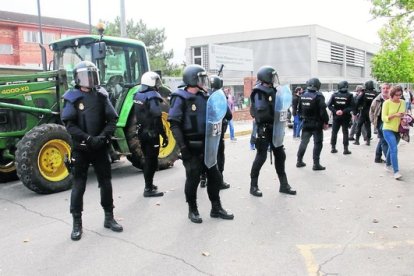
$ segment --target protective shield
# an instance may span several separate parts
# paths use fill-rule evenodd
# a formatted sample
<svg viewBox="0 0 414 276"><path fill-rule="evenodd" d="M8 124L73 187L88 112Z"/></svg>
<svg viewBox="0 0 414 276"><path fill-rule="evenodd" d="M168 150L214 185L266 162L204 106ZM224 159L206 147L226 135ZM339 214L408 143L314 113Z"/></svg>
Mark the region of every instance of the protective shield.
<svg viewBox="0 0 414 276"><path fill-rule="evenodd" d="M205 165L209 168L213 167L217 162L217 156L219 144L221 136L222 126L222 121L226 113L227 109L227 101L224 93L221 89L214 92L209 98L207 102L206 115L206 121L205 144L205 148L204 161Z"/></svg>
<svg viewBox="0 0 414 276"><path fill-rule="evenodd" d="M292 105L292 93L288 85L287 85L277 87L276 100L275 98L274 114L273 133L272 142L275 147L279 147L283 145L284 138L285 134L285 130L288 112L288 108Z"/></svg>

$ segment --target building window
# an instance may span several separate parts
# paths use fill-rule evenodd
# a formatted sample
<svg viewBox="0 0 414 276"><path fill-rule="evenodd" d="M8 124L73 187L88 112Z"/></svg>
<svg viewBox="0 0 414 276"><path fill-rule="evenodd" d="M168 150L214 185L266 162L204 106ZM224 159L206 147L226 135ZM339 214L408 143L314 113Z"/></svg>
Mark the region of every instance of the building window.
<svg viewBox="0 0 414 276"><path fill-rule="evenodd" d="M327 41L321 40L317 40L317 55L318 61L334 63L342 64L344 61L343 55L344 53L344 46L342 45L332 43Z"/></svg>
<svg viewBox="0 0 414 276"><path fill-rule="evenodd" d="M39 32L35 31L25 31L24 30L23 35L24 42L29 43L40 43L40 37ZM43 42L44 44L48 44L54 41L55 39L55 35L54 33L50 33L44 32L43 35Z"/></svg>
<svg viewBox="0 0 414 276"><path fill-rule="evenodd" d="M351 48L347 48L346 51L346 61L347 65L351 65L355 66L364 67L365 61L365 56L363 51L361 50Z"/></svg>
<svg viewBox="0 0 414 276"><path fill-rule="evenodd" d="M0 54L3 55L12 55L13 53L13 46L9 44L0 44Z"/></svg>
<svg viewBox="0 0 414 276"><path fill-rule="evenodd" d="M200 47L194 47L193 50L193 63L202 66L202 48Z"/></svg>

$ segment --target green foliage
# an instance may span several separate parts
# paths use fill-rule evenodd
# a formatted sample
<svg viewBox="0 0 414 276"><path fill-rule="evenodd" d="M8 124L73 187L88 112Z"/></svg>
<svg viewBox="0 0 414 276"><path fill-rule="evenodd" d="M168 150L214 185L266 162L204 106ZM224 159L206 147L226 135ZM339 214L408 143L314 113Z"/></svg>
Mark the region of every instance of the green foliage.
<svg viewBox="0 0 414 276"><path fill-rule="evenodd" d="M394 18L398 20L402 19L406 19L409 24L413 23L414 17L414 0L371 0L373 7L370 12L376 17L387 17Z"/></svg>
<svg viewBox="0 0 414 276"><path fill-rule="evenodd" d="M147 26L141 19L136 23L132 18L126 22L126 29L127 37L133 39L140 40L146 45L152 71L153 70L161 70L163 75L168 76L180 76L182 72L182 68L178 65L169 62L173 58L174 54L172 49L168 51L164 51L164 43L167 38L165 34L165 29L149 28ZM105 22L106 28L104 34L112 36L120 36L121 33L120 28L120 18L116 16L114 22Z"/></svg>
<svg viewBox="0 0 414 276"><path fill-rule="evenodd" d="M393 83L404 82L414 82L414 46L413 39L408 28L401 20L393 19L390 23L382 28L379 32L381 43L381 50L372 58L372 74L376 79L380 81Z"/></svg>

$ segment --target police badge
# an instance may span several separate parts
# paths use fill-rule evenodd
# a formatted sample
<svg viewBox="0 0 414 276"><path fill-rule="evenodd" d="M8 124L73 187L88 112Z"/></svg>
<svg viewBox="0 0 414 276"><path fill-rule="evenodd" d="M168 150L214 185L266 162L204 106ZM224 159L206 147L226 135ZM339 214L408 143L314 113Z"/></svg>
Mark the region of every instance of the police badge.
<svg viewBox="0 0 414 276"><path fill-rule="evenodd" d="M83 103L82 102L80 103L79 104L78 106L79 110L84 110L85 107Z"/></svg>
<svg viewBox="0 0 414 276"><path fill-rule="evenodd" d="M268 99L270 103L272 100L272 96L268 96L270 97Z"/></svg>
<svg viewBox="0 0 414 276"><path fill-rule="evenodd" d="M196 111L196 105L194 104L192 104L191 109L192 111Z"/></svg>

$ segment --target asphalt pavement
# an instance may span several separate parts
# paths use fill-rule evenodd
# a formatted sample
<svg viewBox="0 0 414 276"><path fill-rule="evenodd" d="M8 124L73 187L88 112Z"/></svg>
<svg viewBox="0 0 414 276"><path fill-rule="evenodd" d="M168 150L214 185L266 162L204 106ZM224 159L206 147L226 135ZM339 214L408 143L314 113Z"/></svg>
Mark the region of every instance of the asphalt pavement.
<svg viewBox="0 0 414 276"><path fill-rule="evenodd" d="M292 129L286 129L285 145L287 157L286 170L290 185L299 192L295 197L278 193L279 186L274 167L268 158L261 171L259 182L264 197L258 198L249 195L249 172L256 151L250 150L248 133L251 122L235 122L236 142L226 141L226 163L224 178L232 186L220 193L224 208L229 209L236 215L233 221L210 218L210 203L205 189L198 188L199 210L204 222L200 224L191 223L186 216L188 211L183 192L185 173L181 161L177 161L173 167L156 173L155 184L167 194L159 198L146 198L142 196L144 185L142 172L134 168L124 158L112 167L116 219L124 226L124 233L115 233L103 227L104 215L99 203L99 191L94 173L91 168L84 200L83 238L76 242L69 240L72 220L69 211L70 191L49 195L36 195L17 181L0 184L0 275L353 275L367 276L414 275L414 180L413 143L400 142L399 159L403 181L396 181L383 165L374 163L375 137L371 145L350 146L351 155L342 155L341 133L338 140L338 154L331 154L329 144L330 130L324 132L325 137L321 163L327 167L326 171L312 172L312 141L309 145L303 161L309 165L299 169L295 167L296 157L299 141L292 138Z"/></svg>

